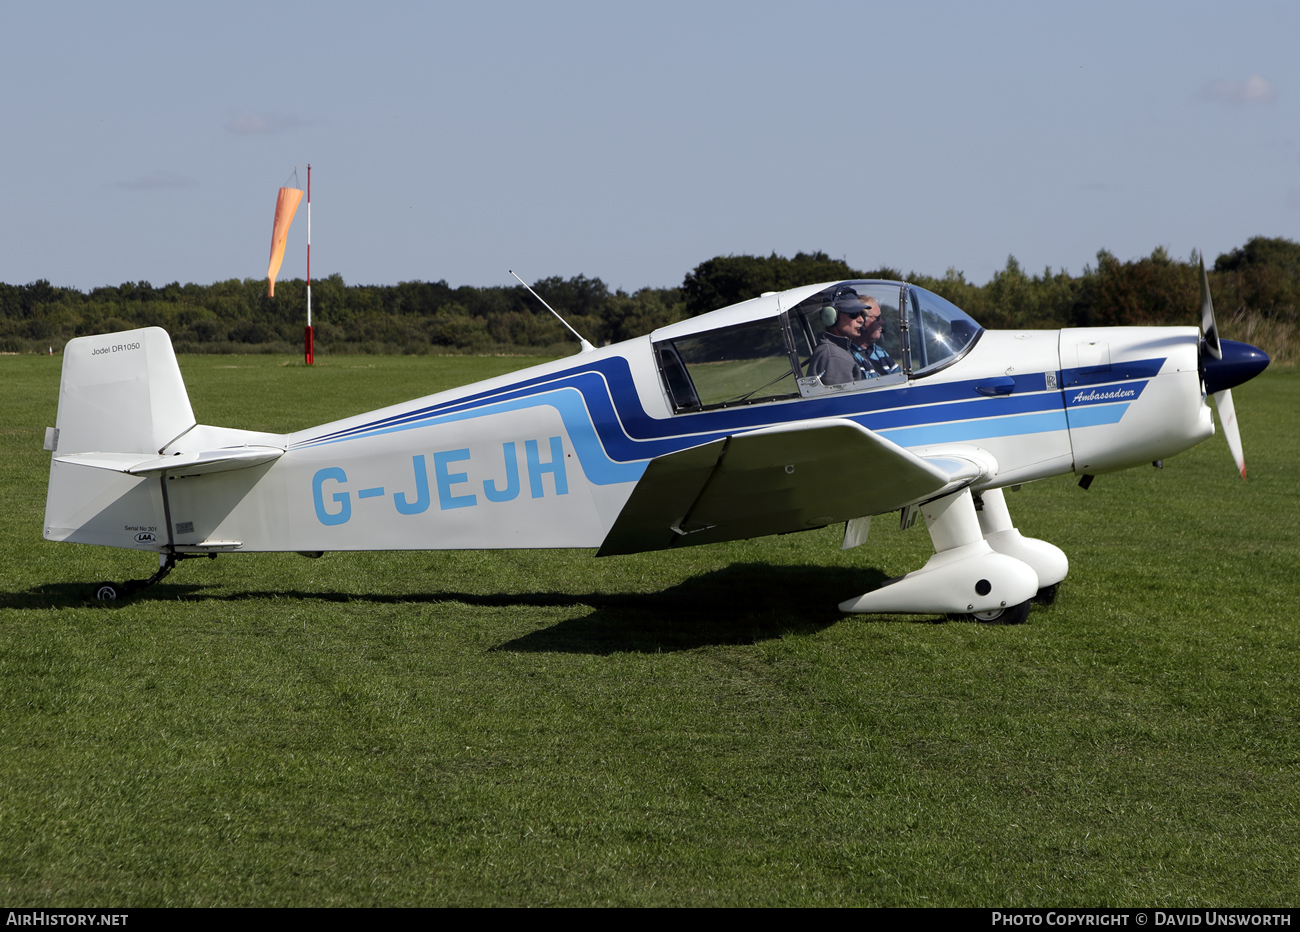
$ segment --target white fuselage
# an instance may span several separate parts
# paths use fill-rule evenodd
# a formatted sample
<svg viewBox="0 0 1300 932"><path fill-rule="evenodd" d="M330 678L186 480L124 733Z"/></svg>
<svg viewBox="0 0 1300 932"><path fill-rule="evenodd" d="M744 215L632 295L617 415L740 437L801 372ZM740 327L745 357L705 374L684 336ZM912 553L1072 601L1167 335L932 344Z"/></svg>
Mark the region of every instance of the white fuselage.
<svg viewBox="0 0 1300 932"><path fill-rule="evenodd" d="M271 463L239 470L167 478L167 503L177 548L277 551L571 547L599 547L651 458L727 435L821 416L847 417L923 457L954 453L978 456L989 465L979 487L1000 487L1069 472L1096 474L1168 457L1212 435L1213 424L1199 386L1196 331L1192 328L1117 328L1060 331L986 332L966 357L927 378L815 398L798 398L716 411L672 414L646 337L286 436L197 426L162 452L253 444L283 447L285 454ZM62 539L157 550L165 537L137 540L138 529L165 526L160 481L67 466L102 487L94 497L104 507ZM1013 378L1016 388L1006 395L980 395L979 384L996 377Z"/></svg>

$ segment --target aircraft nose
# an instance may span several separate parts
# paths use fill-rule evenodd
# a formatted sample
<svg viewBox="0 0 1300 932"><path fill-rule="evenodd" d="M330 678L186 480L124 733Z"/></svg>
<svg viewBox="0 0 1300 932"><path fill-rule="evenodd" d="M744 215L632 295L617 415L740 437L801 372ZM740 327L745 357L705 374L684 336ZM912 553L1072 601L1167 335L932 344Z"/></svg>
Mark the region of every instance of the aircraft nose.
<svg viewBox="0 0 1300 932"><path fill-rule="evenodd" d="M1212 394L1231 389L1255 377L1268 366L1270 359L1263 351L1251 345L1231 340L1220 340L1222 359L1215 359L1202 349L1200 363L1207 393Z"/></svg>

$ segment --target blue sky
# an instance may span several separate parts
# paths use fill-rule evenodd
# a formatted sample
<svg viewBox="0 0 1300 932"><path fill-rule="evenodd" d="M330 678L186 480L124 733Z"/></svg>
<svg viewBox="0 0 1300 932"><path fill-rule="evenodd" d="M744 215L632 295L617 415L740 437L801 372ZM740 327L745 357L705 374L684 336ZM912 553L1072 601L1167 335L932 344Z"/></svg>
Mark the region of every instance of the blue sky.
<svg viewBox="0 0 1300 932"><path fill-rule="evenodd" d="M1101 247L1130 259L1162 245L1179 257L1201 247L1210 259L1256 235L1300 237L1300 5L1260 3L654 3L91 4L10 2L5 8L6 53L1 59L0 280L89 287L126 281L203 282L265 276L276 190L298 165L313 164L313 276L339 272L349 284L445 279L454 285L508 284L511 267L528 279L585 274L626 289L678 284L689 269L713 255L823 250L856 266L939 274L953 266L981 284L1013 254L1030 270L1064 267L1077 275ZM280 278L305 274L305 211L299 210Z"/></svg>

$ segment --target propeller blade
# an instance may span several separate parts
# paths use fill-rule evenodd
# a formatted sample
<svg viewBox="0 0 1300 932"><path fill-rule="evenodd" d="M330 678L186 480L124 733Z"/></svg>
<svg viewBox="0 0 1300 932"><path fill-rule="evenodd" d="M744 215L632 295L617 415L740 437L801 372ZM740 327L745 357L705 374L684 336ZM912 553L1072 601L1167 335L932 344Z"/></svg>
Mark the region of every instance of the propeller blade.
<svg viewBox="0 0 1300 932"><path fill-rule="evenodd" d="M1246 478L1244 452L1230 388L1241 384L1259 374L1269 363L1268 356L1253 346L1229 340L1221 342L1216 324L1207 275L1202 257L1199 258L1201 277L1201 323L1202 345L1199 362L1204 390L1213 394L1224 435L1242 478Z"/></svg>
<svg viewBox="0 0 1300 932"><path fill-rule="evenodd" d="M1222 352L1207 277L1202 256L1200 260L1201 284L1201 323L1200 327L1206 349L1210 356L1217 360L1222 358Z"/></svg>
<svg viewBox="0 0 1300 932"><path fill-rule="evenodd" d="M1246 479L1244 453L1230 388L1213 394L1225 438L1243 479Z"/></svg>

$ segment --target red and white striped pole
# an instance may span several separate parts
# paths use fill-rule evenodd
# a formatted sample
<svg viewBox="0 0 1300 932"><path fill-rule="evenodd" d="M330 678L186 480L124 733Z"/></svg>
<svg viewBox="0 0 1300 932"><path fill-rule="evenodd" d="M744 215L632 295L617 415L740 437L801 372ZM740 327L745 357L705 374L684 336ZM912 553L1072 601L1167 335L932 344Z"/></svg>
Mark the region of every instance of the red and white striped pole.
<svg viewBox="0 0 1300 932"><path fill-rule="evenodd" d="M310 264L311 234L311 167L309 162L307 168L307 276L306 281L307 303L307 325L305 331L305 364L314 365L314 344L311 312L311 287Z"/></svg>

